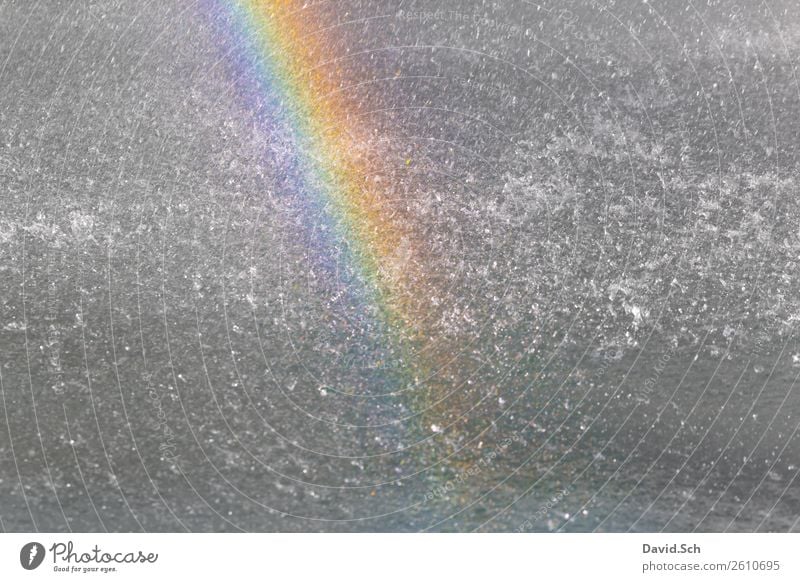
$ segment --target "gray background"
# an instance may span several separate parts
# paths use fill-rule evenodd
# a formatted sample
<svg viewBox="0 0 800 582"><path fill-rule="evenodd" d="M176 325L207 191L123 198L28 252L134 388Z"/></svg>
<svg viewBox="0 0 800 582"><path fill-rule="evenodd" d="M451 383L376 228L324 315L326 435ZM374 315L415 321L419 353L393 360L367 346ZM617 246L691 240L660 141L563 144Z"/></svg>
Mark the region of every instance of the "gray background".
<svg viewBox="0 0 800 582"><path fill-rule="evenodd" d="M424 351L443 364L433 382L390 394L392 372L377 365L369 330L342 321L329 289L314 279L289 192L280 192L281 167L267 153L276 146L238 92L212 23L217 12L213 2L10 2L0 4L0 525L3 531L472 531L788 531L800 527L798 410L800 204L797 200L800 8L792 1L525 2L348 0L310 4L336 31L330 35L349 75L366 83L345 88L376 136L362 147L374 152L420 230L431 259L415 292L440 295ZM424 410L416 402L442 401Z"/></svg>

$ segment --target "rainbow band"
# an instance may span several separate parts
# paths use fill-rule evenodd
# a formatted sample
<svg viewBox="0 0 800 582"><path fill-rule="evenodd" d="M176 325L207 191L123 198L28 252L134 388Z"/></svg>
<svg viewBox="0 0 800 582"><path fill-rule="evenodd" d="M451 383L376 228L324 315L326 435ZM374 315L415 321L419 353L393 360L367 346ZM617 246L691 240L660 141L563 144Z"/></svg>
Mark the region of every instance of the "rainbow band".
<svg viewBox="0 0 800 582"><path fill-rule="evenodd" d="M297 202L311 241L314 258L332 275L345 271L344 283L352 301L347 310L359 314L358 325L369 331L375 353L391 358L393 364L368 381L389 387L392 393L410 391L400 399L401 409L411 412L415 420L409 430L422 429L418 440L428 440L433 426L442 426L438 418L450 418L448 393L434 378L450 363L421 355L420 347L427 341L424 325L431 308L429 295L418 284L431 280L420 270L427 263L421 249L419 233L413 231L415 221L393 205L387 191L381 191L369 177L396 173L381 160L360 153L374 140L374 132L363 126L357 105L348 98L347 88L356 84L348 82L345 71L333 68L331 43L326 41L325 26L315 21L320 4L305 8L298 2L286 0L207 0L215 3L211 9L218 39L226 50L226 60L233 60L238 93L269 135L272 166L280 169L281 179L278 190ZM312 231L311 223L323 216L323 232ZM218 2L227 8L220 14Z"/></svg>
<svg viewBox="0 0 800 582"><path fill-rule="evenodd" d="M313 22L312 10L298 8L298 3L285 0L241 0L228 4L239 55L245 62L249 83L254 83L260 93L258 106L270 129L292 153L291 159L281 159L285 185L301 198L317 216L325 216L329 223L325 239L319 246L318 254L330 256L331 249L344 249L349 277L345 280L350 292L361 303L377 308L380 320L394 330L405 326L410 319L403 308L403 294L396 292L409 262L396 260L398 249L407 249L412 236L399 224L388 219L390 212L385 197L366 180L372 173L359 153L359 145L369 142L366 135L359 127L353 107L340 90L342 83L320 67L327 45L318 25Z"/></svg>

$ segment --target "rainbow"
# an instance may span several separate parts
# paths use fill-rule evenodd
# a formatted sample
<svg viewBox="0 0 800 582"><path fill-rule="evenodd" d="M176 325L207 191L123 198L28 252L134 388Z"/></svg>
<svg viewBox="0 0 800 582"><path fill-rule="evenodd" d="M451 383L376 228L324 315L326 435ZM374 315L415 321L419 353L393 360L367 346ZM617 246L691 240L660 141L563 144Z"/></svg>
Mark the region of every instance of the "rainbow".
<svg viewBox="0 0 800 582"><path fill-rule="evenodd" d="M216 35L226 47L226 60L235 62L237 91L269 133L271 142L278 145L265 154L275 157L273 166L282 169L277 191L292 194L307 227L323 216L323 227L307 233L315 260L332 276L343 282L355 312L372 319L370 326L379 328L388 352L394 353L406 369L404 384L419 383L420 369L414 369L411 344L424 333L418 323L423 320L420 296L411 289L412 281L422 280L419 239L393 200L387 184L374 179L388 173L364 147L374 139L374 132L362 122L357 103L348 98L347 72L336 66L326 28L315 9L289 0L228 0L214 5Z"/></svg>
<svg viewBox="0 0 800 582"><path fill-rule="evenodd" d="M308 244L311 260L322 268L333 288L347 290L344 303L329 303L331 310L346 309L345 318L368 332L369 349L390 360L391 366L360 376L358 391L371 397L390 397L402 412L388 431L399 447L390 453L409 449L434 484L445 475L432 467L458 466L457 454L462 450L461 426L468 429L469 411L475 406L461 387L474 373L455 359L447 345L440 349L432 337L441 338L435 327L439 305L449 304L446 285L438 285L437 257L426 256L422 223L401 205L406 202L393 193L392 180L375 180L380 176L394 176L412 168L410 159L398 159L391 165L380 153L369 152L379 132L370 127L352 90L364 79L350 78L346 66L353 62L337 51L336 39L330 36L338 27L325 19L324 10L336 10L335 1L307 4L292 0L201 0L207 7L215 39L224 55L221 59L241 101L271 143L264 153L271 168L280 169L273 189L301 219L297 238ZM461 345L461 338L449 338L451 345ZM373 393L373 384L390 390Z"/></svg>
<svg viewBox="0 0 800 582"><path fill-rule="evenodd" d="M458 425L464 423L463 411L471 404L460 399L459 388L468 374L457 366L448 350L429 349L433 344L428 324L436 310L431 299L436 277L422 268L436 263L424 253L426 246L415 220L398 202L390 180L376 181L376 176L392 176L409 169L411 160L398 160L391 168L385 158L365 150L375 142L376 130L367 124L350 90L362 79L350 79L344 65L348 60L337 54L329 34L336 29L321 17L321 4L307 4L289 0L201 0L209 3L216 40L221 44L239 96L267 134L271 145L264 154L281 175L275 189L294 205L305 226L304 240L310 242L311 259L347 290L348 320L352 313L361 314L357 324L368 331L376 353L391 360L391 366L378 371L358 389L372 396L398 396L403 418L395 420L401 449L413 447L424 468L451 463L451 456L458 452ZM390 389L374 395L372 383ZM432 470L430 478L436 481L443 473ZM448 431L445 439L436 439L436 433ZM438 297L448 292L438 287Z"/></svg>

